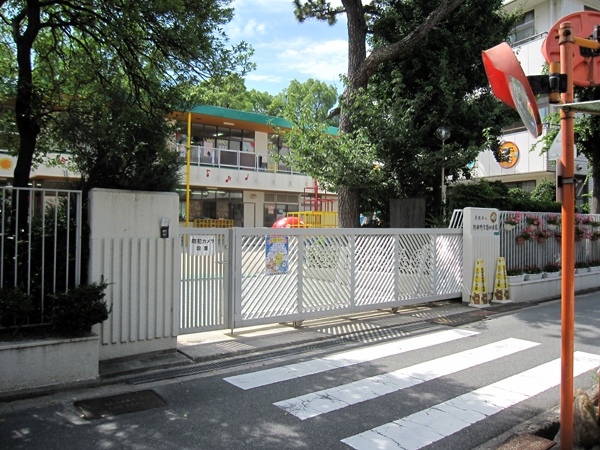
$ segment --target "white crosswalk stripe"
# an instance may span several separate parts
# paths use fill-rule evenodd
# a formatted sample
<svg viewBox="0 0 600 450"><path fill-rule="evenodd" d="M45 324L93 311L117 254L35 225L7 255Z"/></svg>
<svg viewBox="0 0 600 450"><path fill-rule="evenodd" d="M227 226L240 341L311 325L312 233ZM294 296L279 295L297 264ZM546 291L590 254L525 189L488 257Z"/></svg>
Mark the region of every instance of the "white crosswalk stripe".
<svg viewBox="0 0 600 450"><path fill-rule="evenodd" d="M327 357L265 370L229 377L224 380L242 389L246 390L290 380L331 370L345 367L424 348L480 334L467 330L455 329L457 330L449 330L394 342L336 354Z"/></svg>
<svg viewBox="0 0 600 450"><path fill-rule="evenodd" d="M561 363L559 358L521 373L418 412L408 416L341 440L355 450L417 450L453 434L500 411L530 398L560 384ZM581 352L574 352L574 376L580 375L597 367L600 356Z"/></svg>
<svg viewBox="0 0 600 450"><path fill-rule="evenodd" d="M275 403L275 405L287 411L302 420L310 418L407 388L444 376L513 354L540 345L536 343L518 339L510 338L505 340L436 359L395 371L324 390Z"/></svg>

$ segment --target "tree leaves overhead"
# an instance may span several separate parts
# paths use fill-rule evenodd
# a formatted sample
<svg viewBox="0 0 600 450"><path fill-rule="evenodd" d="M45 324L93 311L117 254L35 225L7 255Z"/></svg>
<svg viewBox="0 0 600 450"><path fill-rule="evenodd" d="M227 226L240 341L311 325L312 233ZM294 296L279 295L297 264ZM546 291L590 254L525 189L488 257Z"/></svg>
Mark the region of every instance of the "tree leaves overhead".
<svg viewBox="0 0 600 450"><path fill-rule="evenodd" d="M20 139L14 181L16 186L26 186L38 136L47 115L73 105L74 99L85 97L87 84L96 83L108 93L125 85L130 97L129 101L150 109L163 108L167 110L185 106L184 87L215 75L235 71L244 73L253 67L248 60L250 49L244 42L229 49L223 27L232 17L232 10L219 0L83 0L79 1L57 0L11 0L0 3L0 25L2 32L2 50L0 54L1 82L15 84L15 117Z"/></svg>
<svg viewBox="0 0 600 450"><path fill-rule="evenodd" d="M379 148L378 157L399 180L397 196L427 196L432 206L434 195L439 208L442 166L449 181L471 176L469 166L481 151L498 147L501 127L513 121L515 116L511 110L497 101L491 93L481 58L481 51L502 42L513 28L516 18L502 13L502 0L467 0L399 60L382 64L370 81L368 93L372 103L357 121L369 130L368 136ZM402 2L379 2L388 5L373 25L374 35L370 41L374 48L398 41L425 18L440 2L433 0L409 0ZM443 142L436 137L436 129L442 126L449 128L452 136Z"/></svg>

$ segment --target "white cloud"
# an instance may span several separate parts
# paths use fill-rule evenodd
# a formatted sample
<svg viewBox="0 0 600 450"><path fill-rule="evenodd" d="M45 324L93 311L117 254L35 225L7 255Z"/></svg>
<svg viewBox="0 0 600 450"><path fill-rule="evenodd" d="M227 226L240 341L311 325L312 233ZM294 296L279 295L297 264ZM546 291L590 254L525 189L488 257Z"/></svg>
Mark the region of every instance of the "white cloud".
<svg viewBox="0 0 600 450"><path fill-rule="evenodd" d="M264 75L260 75L252 74L252 73L245 76L245 80L256 81L275 82L279 82L283 81L283 78L279 76Z"/></svg>
<svg viewBox="0 0 600 450"><path fill-rule="evenodd" d="M263 23L258 23L253 19L249 20L244 23L240 23L240 21L235 21L230 24L227 29L227 33L230 39L236 40L237 39L247 40L249 38L266 34L266 25Z"/></svg>
<svg viewBox="0 0 600 450"><path fill-rule="evenodd" d="M271 12L275 12L287 10L293 10L293 2L290 0L235 0L229 5L237 11L241 11L245 9L251 9L255 10L262 9L267 10Z"/></svg>
<svg viewBox="0 0 600 450"><path fill-rule="evenodd" d="M295 70L321 80L338 80L339 74L347 72L347 42L344 40L334 40L317 43L309 42L305 39L300 39L283 52L278 55L278 61L289 70Z"/></svg>

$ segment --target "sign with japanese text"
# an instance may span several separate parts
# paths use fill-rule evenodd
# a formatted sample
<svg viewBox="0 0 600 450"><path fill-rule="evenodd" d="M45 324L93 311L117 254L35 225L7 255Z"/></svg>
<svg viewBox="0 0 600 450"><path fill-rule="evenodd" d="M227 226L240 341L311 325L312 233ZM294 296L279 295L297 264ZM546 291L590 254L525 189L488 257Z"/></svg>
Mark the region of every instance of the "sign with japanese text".
<svg viewBox="0 0 600 450"><path fill-rule="evenodd" d="M490 236L499 235L499 225L498 214L496 211L482 210L475 210L473 212L473 219L471 225L471 234L475 236Z"/></svg>
<svg viewBox="0 0 600 450"><path fill-rule="evenodd" d="M209 256L215 254L215 247L216 239L215 235L189 235L188 237L189 241L188 246L188 250L190 255L201 256Z"/></svg>

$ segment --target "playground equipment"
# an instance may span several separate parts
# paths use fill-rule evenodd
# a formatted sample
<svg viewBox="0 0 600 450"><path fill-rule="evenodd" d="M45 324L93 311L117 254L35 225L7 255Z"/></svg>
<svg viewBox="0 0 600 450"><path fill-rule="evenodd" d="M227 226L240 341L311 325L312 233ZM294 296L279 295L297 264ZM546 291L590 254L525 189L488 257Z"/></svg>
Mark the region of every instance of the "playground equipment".
<svg viewBox="0 0 600 450"><path fill-rule="evenodd" d="M197 228L233 228L234 220L214 219L194 219L193 226Z"/></svg>

